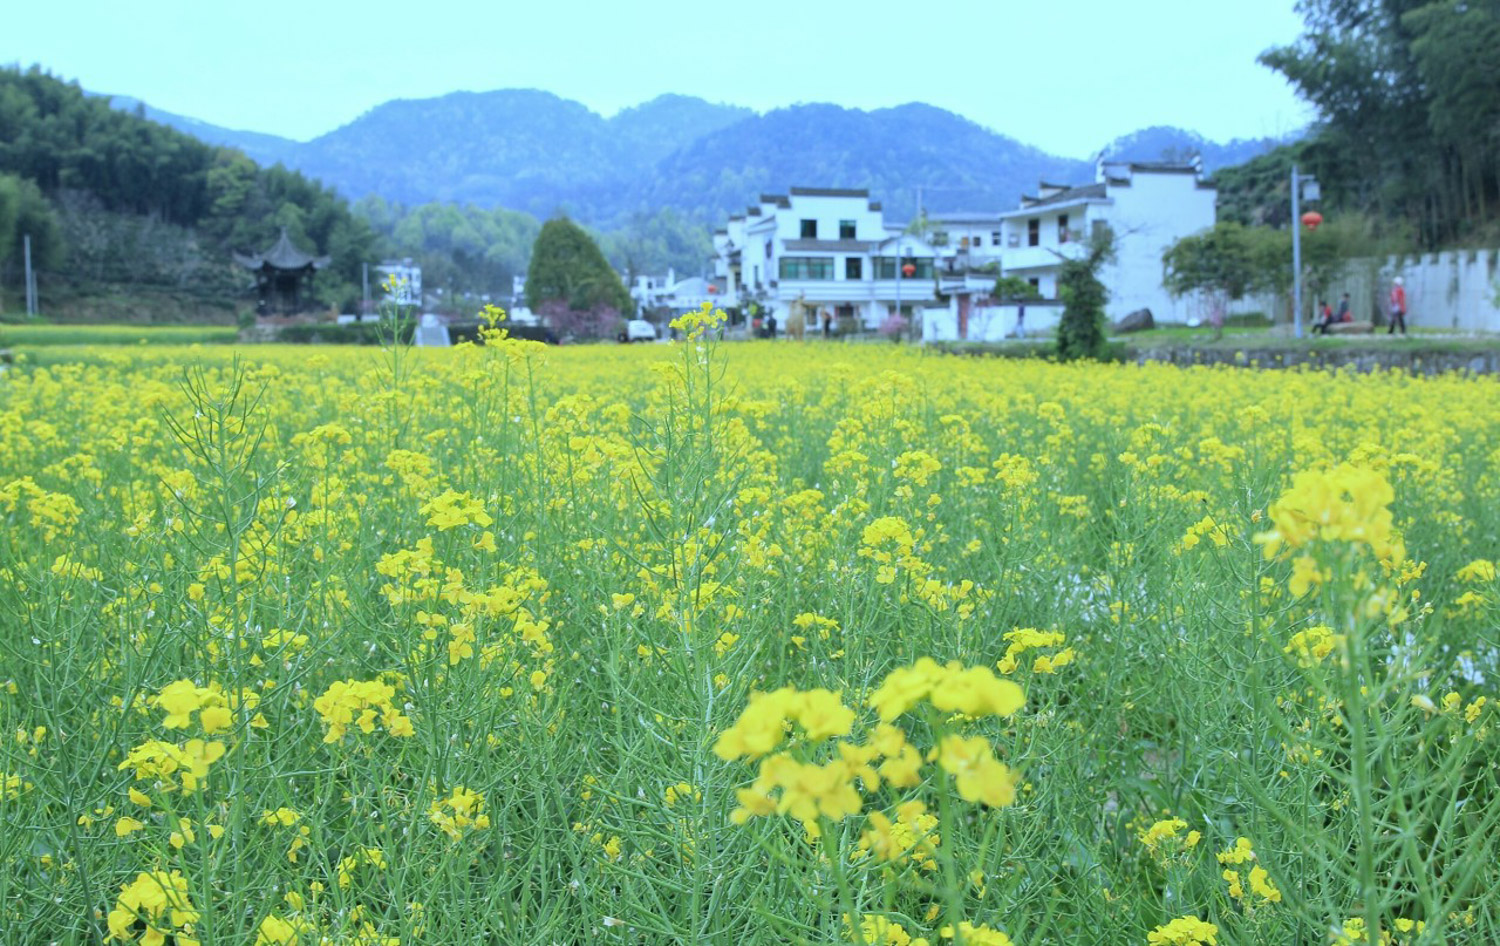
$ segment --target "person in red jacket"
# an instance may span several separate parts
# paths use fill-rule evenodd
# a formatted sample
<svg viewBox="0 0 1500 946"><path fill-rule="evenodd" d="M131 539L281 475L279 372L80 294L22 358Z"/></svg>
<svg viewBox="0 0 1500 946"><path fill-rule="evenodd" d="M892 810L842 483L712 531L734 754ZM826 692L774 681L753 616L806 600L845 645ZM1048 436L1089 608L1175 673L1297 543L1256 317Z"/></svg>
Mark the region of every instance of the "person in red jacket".
<svg viewBox="0 0 1500 946"><path fill-rule="evenodd" d="M1317 318L1312 328L1313 334L1327 334L1329 325L1335 321L1333 310L1325 300L1319 300L1316 310Z"/></svg>
<svg viewBox="0 0 1500 946"><path fill-rule="evenodd" d="M1393 334L1399 324L1402 335L1407 335L1407 329L1405 319L1407 312L1407 301L1403 278L1398 276L1394 279L1389 298L1391 317L1391 324L1387 334Z"/></svg>

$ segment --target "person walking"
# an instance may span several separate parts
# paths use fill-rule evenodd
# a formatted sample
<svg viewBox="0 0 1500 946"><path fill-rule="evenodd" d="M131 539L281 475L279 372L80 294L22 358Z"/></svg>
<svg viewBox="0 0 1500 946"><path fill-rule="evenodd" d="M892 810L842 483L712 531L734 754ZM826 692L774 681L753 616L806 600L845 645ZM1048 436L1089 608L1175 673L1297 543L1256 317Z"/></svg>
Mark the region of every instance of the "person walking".
<svg viewBox="0 0 1500 946"><path fill-rule="evenodd" d="M826 340L831 339L833 319L832 311L828 309L824 309L821 316L822 332L824 339Z"/></svg>
<svg viewBox="0 0 1500 946"><path fill-rule="evenodd" d="M1389 296L1391 323L1387 334L1393 334L1399 324L1402 336L1407 336L1406 316L1407 312L1407 300L1403 277L1397 276L1394 280Z"/></svg>
<svg viewBox="0 0 1500 946"><path fill-rule="evenodd" d="M1018 300L1017 309L1017 319L1015 332L1017 339L1023 339L1026 337L1025 326L1025 300Z"/></svg>

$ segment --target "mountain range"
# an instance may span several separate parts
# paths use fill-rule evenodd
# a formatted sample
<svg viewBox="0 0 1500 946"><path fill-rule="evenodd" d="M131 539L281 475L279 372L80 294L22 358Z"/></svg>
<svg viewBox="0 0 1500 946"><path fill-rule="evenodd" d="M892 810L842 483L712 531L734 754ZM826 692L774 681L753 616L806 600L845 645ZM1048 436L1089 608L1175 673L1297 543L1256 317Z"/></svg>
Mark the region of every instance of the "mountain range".
<svg viewBox="0 0 1500 946"><path fill-rule="evenodd" d="M234 130L159 110L129 97L114 96L111 103L218 145L235 147L262 164L281 163L322 181L354 201L372 194L403 205L445 202L521 210L543 218L562 212L593 226L613 229L666 208L705 223L717 223L766 192L781 192L793 184L869 188L893 220L909 218L920 205L930 212L1007 210L1042 180L1067 183L1093 180L1092 162L1052 155L945 110L917 103L867 111L828 104L796 105L763 113L683 95L665 95L607 118L576 102L539 90L500 90L385 102L339 128L306 142L260 133ZM1200 154L1208 171L1244 162L1285 142L1281 139L1241 139L1219 144L1182 129L1154 126L1101 145L1101 152L1113 158L1154 160Z"/></svg>

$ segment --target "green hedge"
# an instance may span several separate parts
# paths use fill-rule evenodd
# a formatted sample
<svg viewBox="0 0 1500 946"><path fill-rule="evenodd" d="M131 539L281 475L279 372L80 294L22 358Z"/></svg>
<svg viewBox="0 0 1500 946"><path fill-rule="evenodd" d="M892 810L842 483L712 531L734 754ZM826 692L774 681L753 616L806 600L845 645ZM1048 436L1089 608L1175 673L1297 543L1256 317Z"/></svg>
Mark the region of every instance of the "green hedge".
<svg viewBox="0 0 1500 946"><path fill-rule="evenodd" d="M275 341L280 343L301 344L379 345L389 342L394 330L402 344L410 344L416 323L407 321L397 326L386 323L367 322L344 324L316 323L293 324L281 327L276 334Z"/></svg>

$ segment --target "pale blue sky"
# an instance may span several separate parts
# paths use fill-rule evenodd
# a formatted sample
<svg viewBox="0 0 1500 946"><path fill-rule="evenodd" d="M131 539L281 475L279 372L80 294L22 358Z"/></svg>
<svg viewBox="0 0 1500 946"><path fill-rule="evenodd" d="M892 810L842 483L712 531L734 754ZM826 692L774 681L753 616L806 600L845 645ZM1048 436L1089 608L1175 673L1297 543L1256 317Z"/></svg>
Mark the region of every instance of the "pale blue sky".
<svg viewBox="0 0 1500 946"><path fill-rule="evenodd" d="M459 89L540 88L577 100L606 115L669 91L765 110L799 102L826 101L866 109L923 100L1055 153L1083 157L1115 136L1155 123L1182 126L1215 139L1281 134L1305 124L1310 115L1278 76L1254 62L1259 51L1294 40L1301 26L1289 0L954 0L896 3L805 0L581 2L565 0L415 0L345 4L275 0L85 0L11 5L0 33L0 62L41 65L92 90L135 96L156 107L230 127L307 139L342 124L387 99L428 97Z"/></svg>

